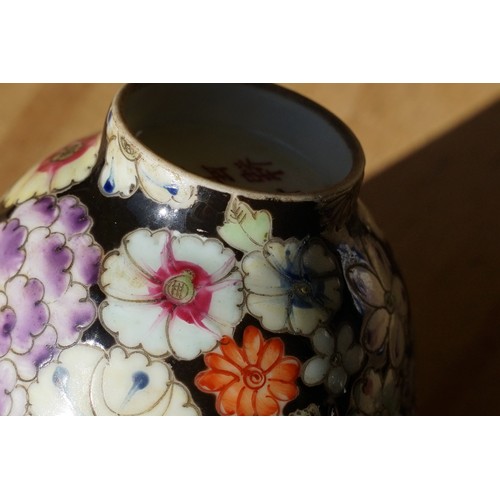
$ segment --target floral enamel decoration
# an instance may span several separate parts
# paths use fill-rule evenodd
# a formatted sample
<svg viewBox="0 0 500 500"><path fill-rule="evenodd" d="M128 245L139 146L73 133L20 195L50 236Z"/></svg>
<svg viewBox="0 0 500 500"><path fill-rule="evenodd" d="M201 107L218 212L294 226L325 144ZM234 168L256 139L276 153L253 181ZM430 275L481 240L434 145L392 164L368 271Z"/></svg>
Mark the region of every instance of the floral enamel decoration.
<svg viewBox="0 0 500 500"><path fill-rule="evenodd" d="M398 415L400 411L401 397L401 389L395 369L390 368L385 374L371 368L366 370L361 379L358 381L353 389L353 393L355 406L352 412L367 415Z"/></svg>
<svg viewBox="0 0 500 500"><path fill-rule="evenodd" d="M300 362L294 357L285 355L283 341L277 337L265 341L258 327L248 326L243 333L243 343L240 348L232 338L224 337L221 341L217 352L209 353L204 356L205 363L209 369L198 374L195 379L196 386L202 391L216 395L216 411L221 415L260 416L281 415L286 404L296 398L299 391L296 383L300 370Z"/></svg>
<svg viewBox="0 0 500 500"><path fill-rule="evenodd" d="M89 233L92 222L84 206L74 196L65 196L59 199L51 196L45 196L38 199L31 199L18 206L7 221L0 223L0 256L2 264L0 271L0 359L10 359L15 365L18 378L23 381L32 380L37 374L39 368L53 358L59 350L75 344L80 338L83 331L92 324L96 317L96 306L89 296L89 287L96 283L102 251Z"/></svg>
<svg viewBox="0 0 500 500"><path fill-rule="evenodd" d="M18 384L18 377L15 364L10 359L0 360L0 416L7 416L11 415L16 416L22 416L26 414L27 406L27 395L26 390L23 386Z"/></svg>
<svg viewBox="0 0 500 500"><path fill-rule="evenodd" d="M319 408L317 404L312 403L303 409L298 409L288 415L290 416L321 416L321 413Z"/></svg>
<svg viewBox="0 0 500 500"><path fill-rule="evenodd" d="M7 207L27 200L38 195L61 192L86 179L90 174L96 162L100 141L100 135L93 135L73 142L50 156L24 174L5 196L3 202Z"/></svg>
<svg viewBox="0 0 500 500"><path fill-rule="evenodd" d="M166 168L162 161L151 156L146 157L133 146L128 139L118 131L114 116L110 115L108 119L107 134L107 142L105 162L99 177L99 187L102 194L107 197L116 196L124 198L129 198L139 189L148 197L156 202L169 205L174 208L188 208L196 201L197 190L195 186L181 179L179 175Z"/></svg>
<svg viewBox="0 0 500 500"><path fill-rule="evenodd" d="M200 413L186 388L176 380L170 368L163 361L153 361L141 352L128 352L117 345L108 352L93 346L83 344L73 347L62 352L58 360L43 367L36 382L31 383L28 390L32 415L85 415L116 416L196 415Z"/></svg>
<svg viewBox="0 0 500 500"><path fill-rule="evenodd" d="M328 112L270 86L173 85L131 85L118 95L108 114L104 134L76 141L31 169L0 202L0 415L107 415L111 416L196 415L289 415L293 416L411 414L413 405L411 347L405 291L377 226L358 198L364 158L353 135L336 119L328 119ZM273 120L278 104L291 120ZM176 159L185 169L168 161ZM314 137L306 131L312 124Z"/></svg>
<svg viewBox="0 0 500 500"><path fill-rule="evenodd" d="M261 249L271 237L272 225L272 218L270 213L265 210L255 211L247 204L234 197L227 207L223 226L217 228L217 231L223 240L231 246L243 252L247 252Z"/></svg>
<svg viewBox="0 0 500 500"><path fill-rule="evenodd" d="M408 318L408 309L404 287L401 278L393 272L385 251L374 237L370 236L363 239L364 256L346 245L341 245L339 249L342 256L344 271L349 288L354 298L356 307L364 317L361 332L361 340L365 348L370 352L375 353L380 351L387 344L391 362L394 367L399 367L405 355L405 340Z"/></svg>
<svg viewBox="0 0 500 500"><path fill-rule="evenodd" d="M328 391L335 396L339 396L344 392L348 379L361 369L365 356L363 349L354 339L354 332L349 324L342 324L333 336L325 327L318 328L314 333L311 340L317 355L305 362L302 371L302 379L307 386L314 386L324 383Z"/></svg>
<svg viewBox="0 0 500 500"><path fill-rule="evenodd" d="M223 336L232 336L235 326L241 321L243 297L241 275L236 266L237 262L233 251L223 246L218 240L166 230L151 231L140 228L125 237L120 248L106 256L100 281L101 290L108 296L102 305L100 313L102 321L108 330L115 335L121 344L132 348L141 347L152 356L162 356L170 354L180 359L195 359L200 353L212 350Z"/></svg>
<svg viewBox="0 0 500 500"><path fill-rule="evenodd" d="M292 238L285 241L272 239L266 243L261 251L253 251L246 255L241 263L244 274L244 286L248 293L246 305L250 313L260 320L263 327L274 332L290 332L296 334L309 335L323 322L327 321L341 306L341 283L339 277L339 266L335 256L327 248L321 239L306 239L301 241Z"/></svg>

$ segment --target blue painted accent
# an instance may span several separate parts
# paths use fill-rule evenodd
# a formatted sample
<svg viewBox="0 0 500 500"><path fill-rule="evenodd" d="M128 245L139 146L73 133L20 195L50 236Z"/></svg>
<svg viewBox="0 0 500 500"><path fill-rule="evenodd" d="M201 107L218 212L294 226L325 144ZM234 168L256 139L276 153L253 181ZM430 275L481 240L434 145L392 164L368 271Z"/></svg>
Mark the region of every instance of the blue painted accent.
<svg viewBox="0 0 500 500"><path fill-rule="evenodd" d="M132 378L133 383L131 387L122 404L123 409L128 403L134 395L137 392L146 388L149 384L149 376L145 372L140 371L133 373Z"/></svg>
<svg viewBox="0 0 500 500"><path fill-rule="evenodd" d="M71 410L75 415L84 415L75 405L70 396L68 388L68 382L70 377L70 373L66 368L62 366L58 366L55 370L52 377L52 381L55 386L59 389L64 400Z"/></svg>
<svg viewBox="0 0 500 500"><path fill-rule="evenodd" d="M103 187L105 191L105 192L110 194L113 193L114 189L115 189L115 185L112 174L110 174Z"/></svg>
<svg viewBox="0 0 500 500"><path fill-rule="evenodd" d="M174 185L168 185L170 186L165 186L165 188L169 193L173 195L177 195L179 191L179 190L178 186Z"/></svg>
<svg viewBox="0 0 500 500"><path fill-rule="evenodd" d="M62 366L58 366L53 373L52 380L54 384L57 388L63 392L66 392L66 388L69 378L69 372L66 368Z"/></svg>
<svg viewBox="0 0 500 500"><path fill-rule="evenodd" d="M290 303L293 307L304 309L310 309L322 303L322 298L324 295L324 285L321 280L315 278L307 267L302 263L300 250L293 257L290 250L286 248L285 253L286 260L284 268L281 268L280 277L281 284L283 288L288 288L290 293L289 297ZM303 286L307 287L308 293L305 294L298 290Z"/></svg>
<svg viewBox="0 0 500 500"><path fill-rule="evenodd" d="M132 389L135 389L134 392L138 391L136 390L141 390L148 386L149 382L149 377L145 372L139 371L140 372L135 372L132 377L133 381L133 385Z"/></svg>
<svg viewBox="0 0 500 500"><path fill-rule="evenodd" d="M112 112L111 109L108 113L107 119L106 122L108 125L112 117Z"/></svg>
<svg viewBox="0 0 500 500"><path fill-rule="evenodd" d="M293 294L291 298L291 305L302 309L310 309L313 307L312 298L310 298L308 302L307 297L303 297L297 294Z"/></svg>

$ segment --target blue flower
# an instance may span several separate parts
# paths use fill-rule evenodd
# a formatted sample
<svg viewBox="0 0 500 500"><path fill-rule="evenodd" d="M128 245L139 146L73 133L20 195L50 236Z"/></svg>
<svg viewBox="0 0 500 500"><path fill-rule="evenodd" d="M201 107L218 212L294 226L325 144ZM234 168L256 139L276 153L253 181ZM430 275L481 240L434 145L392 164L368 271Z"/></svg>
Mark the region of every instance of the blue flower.
<svg viewBox="0 0 500 500"><path fill-rule="evenodd" d="M341 302L341 283L339 277L339 266L335 257L320 239L307 239L300 241L293 238L285 241L274 239L267 242L262 249L250 253L242 260L242 268L245 274L244 285L248 292L247 307L250 313L260 319L262 326L270 331L279 332L289 331L296 334L309 335L316 329L319 324L328 320L331 315L339 309Z"/></svg>

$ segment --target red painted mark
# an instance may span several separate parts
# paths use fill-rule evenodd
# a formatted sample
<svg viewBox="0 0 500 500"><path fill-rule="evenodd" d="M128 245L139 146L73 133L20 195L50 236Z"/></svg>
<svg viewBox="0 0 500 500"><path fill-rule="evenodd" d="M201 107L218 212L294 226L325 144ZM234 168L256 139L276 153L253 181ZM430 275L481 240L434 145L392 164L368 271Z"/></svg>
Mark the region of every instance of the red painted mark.
<svg viewBox="0 0 500 500"><path fill-rule="evenodd" d="M240 169L241 176L250 182L280 181L285 173L281 170L271 170L264 167L270 167L273 163L271 161L263 162L257 162L250 160L247 156L247 158L234 162L234 165Z"/></svg>
<svg viewBox="0 0 500 500"><path fill-rule="evenodd" d="M273 165L272 161L257 162L247 158L237 160L232 164L239 169L237 173L246 180L253 183L259 183L269 181L281 181L284 174L283 170L272 170L265 167L269 167ZM231 182L235 182L235 180L228 172L229 167L223 166L217 167L213 167L205 165L200 166L209 174L207 178L223 183Z"/></svg>
<svg viewBox="0 0 500 500"><path fill-rule="evenodd" d="M202 168L209 174L207 178L223 183L226 182L233 182L236 180L232 177L231 177L227 171L227 167L213 167L202 165Z"/></svg>

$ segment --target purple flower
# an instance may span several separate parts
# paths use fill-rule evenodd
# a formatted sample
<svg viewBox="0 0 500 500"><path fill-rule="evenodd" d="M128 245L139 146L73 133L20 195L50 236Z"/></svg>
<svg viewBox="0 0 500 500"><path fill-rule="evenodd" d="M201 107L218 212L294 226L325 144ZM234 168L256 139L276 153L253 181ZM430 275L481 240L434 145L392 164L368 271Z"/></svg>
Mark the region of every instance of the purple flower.
<svg viewBox="0 0 500 500"><path fill-rule="evenodd" d="M60 349L75 344L84 330L92 324L96 317L96 307L89 297L88 287L96 283L102 251L90 235L91 220L85 207L74 196L65 196L59 199L52 196L45 196L39 199L31 199L16 207L8 220L0 223L0 362L10 378L14 376L22 383L34 379L40 367L51 360ZM11 392L16 384L10 383L11 387L0 392L0 408L6 408Z"/></svg>
<svg viewBox="0 0 500 500"><path fill-rule="evenodd" d="M362 255L353 249L343 244L339 249L341 254L344 271L349 289L352 294L357 310L364 316L361 331L361 340L364 346L369 352L376 353L388 346L388 350L391 362L394 367L399 367L404 357L405 349L408 318L408 308L405 291L401 278L393 270L385 251L377 240L371 236L362 240L364 251Z"/></svg>

